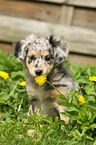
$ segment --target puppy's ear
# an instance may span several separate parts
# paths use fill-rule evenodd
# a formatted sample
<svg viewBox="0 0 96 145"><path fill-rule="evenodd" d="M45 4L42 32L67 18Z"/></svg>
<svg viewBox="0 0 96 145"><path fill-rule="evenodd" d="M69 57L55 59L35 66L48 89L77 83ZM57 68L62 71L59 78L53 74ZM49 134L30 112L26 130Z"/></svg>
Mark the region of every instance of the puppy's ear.
<svg viewBox="0 0 96 145"><path fill-rule="evenodd" d="M22 41L18 41L14 43L13 42L14 54L17 59L17 60L21 62L23 59L24 61L24 59L26 55L25 45L23 44L25 44L25 40L20 40Z"/></svg>
<svg viewBox="0 0 96 145"><path fill-rule="evenodd" d="M26 54L28 50L27 46L30 42L31 44L38 38L33 34L30 35L25 38L25 40L18 41L13 44L14 52L15 57L16 55L17 60L21 62L23 59L24 61L24 59L26 56Z"/></svg>
<svg viewBox="0 0 96 145"><path fill-rule="evenodd" d="M63 62L67 57L69 52L69 50L68 46L64 43L62 43L59 39L58 41L55 37L54 39L54 36L50 36L49 41L52 46L54 50L54 59L57 64L59 64Z"/></svg>

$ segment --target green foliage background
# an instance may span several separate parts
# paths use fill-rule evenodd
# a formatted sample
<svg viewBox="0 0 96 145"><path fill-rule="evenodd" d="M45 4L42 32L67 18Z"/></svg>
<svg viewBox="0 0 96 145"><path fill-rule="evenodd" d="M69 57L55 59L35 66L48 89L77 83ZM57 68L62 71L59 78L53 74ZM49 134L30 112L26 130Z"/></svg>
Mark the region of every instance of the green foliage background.
<svg viewBox="0 0 96 145"><path fill-rule="evenodd" d="M79 85L79 91L74 90L70 91L71 92L67 94L67 99L65 99L65 96L61 95L55 96L63 99L66 100L58 105L63 105L67 107L66 111L61 113L64 117L69 117L69 123L67 124L62 120L58 120L58 118L56 118L54 122L53 122L52 118L46 118L46 115L43 115L39 116L39 110L32 116L30 111L30 116L26 115L28 111L29 105L29 100L26 92L26 88L22 86L21 87L19 82L24 81L25 75L21 65L12 54L5 55L4 51L0 50L0 71L4 71L8 73L9 73L9 78L7 79L6 80L0 77L0 144L13 145L29 145L33 144L44 145L79 145L96 145L96 91L96 83L89 80L89 76L96 76L96 65L91 66L91 65L84 66L80 66L80 63L75 66L74 66L67 61L66 60L66 65L68 65L73 75L74 79L76 79ZM86 102L82 104L78 99L78 95L80 95L80 94L84 97Z"/></svg>

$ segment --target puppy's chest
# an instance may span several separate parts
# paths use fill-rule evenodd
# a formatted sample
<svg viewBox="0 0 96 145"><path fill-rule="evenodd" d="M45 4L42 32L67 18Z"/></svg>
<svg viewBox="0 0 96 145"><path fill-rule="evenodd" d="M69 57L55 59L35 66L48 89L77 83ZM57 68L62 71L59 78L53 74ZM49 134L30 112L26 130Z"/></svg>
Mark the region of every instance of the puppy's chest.
<svg viewBox="0 0 96 145"><path fill-rule="evenodd" d="M53 97L59 94L57 90L55 89L50 90L46 90L44 86L39 86L37 87L33 85L33 84L28 82L26 86L27 90L27 92L29 96L30 100L31 98L34 99L39 100L41 102L45 102L43 101L47 99L54 100L54 101L59 103L62 102L62 99L56 98ZM65 90L60 87L56 89L58 89L63 95L67 95L66 94Z"/></svg>
<svg viewBox="0 0 96 145"><path fill-rule="evenodd" d="M30 98L38 99L42 101L43 99L48 97L48 92L46 92L43 86L35 86L31 83L27 83L26 88L27 88L27 92Z"/></svg>

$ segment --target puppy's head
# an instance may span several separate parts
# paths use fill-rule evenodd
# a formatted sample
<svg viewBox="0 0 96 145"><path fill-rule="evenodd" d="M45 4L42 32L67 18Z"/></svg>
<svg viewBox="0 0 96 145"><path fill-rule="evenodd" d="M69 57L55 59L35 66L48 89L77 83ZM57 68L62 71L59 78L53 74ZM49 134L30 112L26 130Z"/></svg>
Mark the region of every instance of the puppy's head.
<svg viewBox="0 0 96 145"><path fill-rule="evenodd" d="M27 68L28 68L30 75L35 77L37 76L44 75L48 75L51 71L54 66L54 64L58 65L58 64L62 63L67 56L69 51L68 47L64 44L59 41L58 41L52 36L44 38L39 38L34 35L30 35L24 40L19 41L15 43L14 48L15 56L17 57L18 61L22 61L25 60Z"/></svg>

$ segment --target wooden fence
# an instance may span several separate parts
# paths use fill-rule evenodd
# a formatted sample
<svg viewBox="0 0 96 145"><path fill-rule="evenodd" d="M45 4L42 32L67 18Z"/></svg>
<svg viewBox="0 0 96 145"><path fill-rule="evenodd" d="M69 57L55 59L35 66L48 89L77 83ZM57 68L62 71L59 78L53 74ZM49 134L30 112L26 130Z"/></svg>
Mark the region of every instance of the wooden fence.
<svg viewBox="0 0 96 145"><path fill-rule="evenodd" d="M6 53L12 52L13 54L13 50L11 44L11 43L17 40L23 39L28 35L32 33L36 34L38 36L47 36L53 34L59 37L64 41L67 42L70 47L70 52L69 59L73 64L80 63L84 65L89 63L94 64L96 64L96 11L96 0L53 0L48 0L29 1L21 0L23 1L13 0L1 0L0 3L0 48L5 50Z"/></svg>

